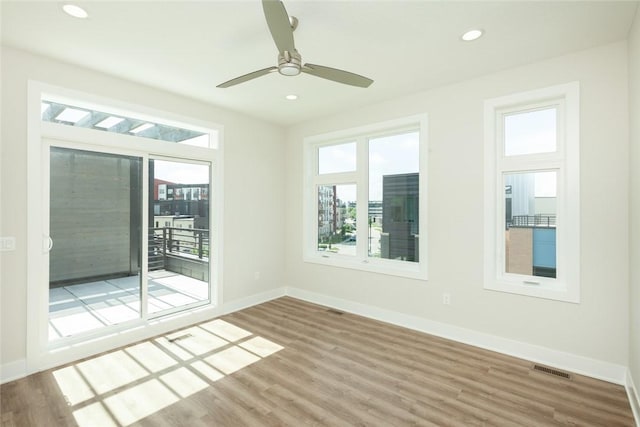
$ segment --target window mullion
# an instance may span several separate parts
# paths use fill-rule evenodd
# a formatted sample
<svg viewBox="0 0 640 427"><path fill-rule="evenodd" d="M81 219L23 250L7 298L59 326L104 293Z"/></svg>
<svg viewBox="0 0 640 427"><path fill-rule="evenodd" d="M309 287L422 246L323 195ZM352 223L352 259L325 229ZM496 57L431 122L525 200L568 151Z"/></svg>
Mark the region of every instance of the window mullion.
<svg viewBox="0 0 640 427"><path fill-rule="evenodd" d="M537 159L529 159L531 160L521 159L516 160L508 159L499 160L496 168L499 175L506 172L533 171L555 169L562 169L564 166L564 161L555 159L545 161Z"/></svg>
<svg viewBox="0 0 640 427"><path fill-rule="evenodd" d="M368 179L369 169L368 138L362 137L357 140L357 232L357 244L356 253L357 257L366 260L368 256L367 250L368 234L368 210L369 188Z"/></svg>
<svg viewBox="0 0 640 427"><path fill-rule="evenodd" d="M328 174L320 175L316 175L313 181L316 185L339 184L348 184L357 183L359 179L359 174L356 172L349 172L345 173Z"/></svg>

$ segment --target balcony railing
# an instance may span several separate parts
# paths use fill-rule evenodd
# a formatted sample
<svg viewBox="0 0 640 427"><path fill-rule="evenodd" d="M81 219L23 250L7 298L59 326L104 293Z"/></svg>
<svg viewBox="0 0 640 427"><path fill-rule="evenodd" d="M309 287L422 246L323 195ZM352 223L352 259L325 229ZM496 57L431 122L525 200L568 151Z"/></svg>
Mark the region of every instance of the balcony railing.
<svg viewBox="0 0 640 427"><path fill-rule="evenodd" d="M203 229L190 229L169 227L149 228L148 257L148 270L153 270L166 269L168 265L167 261L168 257L175 257L198 261L208 262L210 246L209 237L209 230Z"/></svg>
<svg viewBox="0 0 640 427"><path fill-rule="evenodd" d="M535 215L514 215L511 220L511 222L507 224L509 228L510 227L539 227L552 228L556 227L556 214L537 214Z"/></svg>

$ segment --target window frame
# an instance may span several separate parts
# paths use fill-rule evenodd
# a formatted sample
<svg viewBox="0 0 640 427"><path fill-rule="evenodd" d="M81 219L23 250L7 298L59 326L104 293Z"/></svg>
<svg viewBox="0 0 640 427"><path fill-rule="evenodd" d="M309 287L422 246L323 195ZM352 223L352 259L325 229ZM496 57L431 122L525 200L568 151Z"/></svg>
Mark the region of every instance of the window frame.
<svg viewBox="0 0 640 427"><path fill-rule="evenodd" d="M57 86L29 79L27 91L27 174L30 178L27 187L27 245L28 263L27 286L27 312L30 320L27 324L26 363L28 372L34 372L114 348L221 314L223 297L223 267L224 181L224 129L222 125L161 110ZM48 223L43 220L42 212L49 211L47 191L48 162L49 140L59 145L99 152L129 153L135 157L144 152L143 183L147 182L147 159L163 157L210 164L210 220L211 240L219 243L210 248L210 301L206 304L192 307L180 313L161 313L149 316L145 320L113 325L107 334L81 334L52 342L48 340L47 328L48 316L48 296L43 293L44 276L48 270L48 260L43 260L42 254L47 252ZM50 100L64 100L83 107L124 114L135 114L166 125L206 130L213 137L208 148L98 130L42 121L41 102L43 98ZM144 200L142 212L147 212L149 200ZM142 255L148 252L143 238ZM148 262L143 255L142 264Z"/></svg>
<svg viewBox="0 0 640 427"><path fill-rule="evenodd" d="M427 280L427 172L428 150L428 118L425 113L411 116L304 138L303 161L303 261L306 262L423 280ZM375 138L411 132L419 131L419 218L420 222L419 261L415 262L386 259L369 256L367 247L368 231L367 226L362 226L360 218L368 218L369 186L369 156L368 141ZM318 185L343 185L356 184L356 256L319 251L317 247L318 233ZM349 172L319 174L318 151L320 147L349 143L356 141L356 170Z"/></svg>
<svg viewBox="0 0 640 427"><path fill-rule="evenodd" d="M484 289L575 303L580 303L580 181L579 158L579 82L573 82L486 100L484 104L485 184L484 224L485 232ZM505 224L504 175L510 173L526 173L552 171L557 171L556 214L556 278L510 273L505 272L505 243L504 230ZM505 156L504 118L508 115L546 109L555 106L557 113L556 126L557 132L556 151Z"/></svg>

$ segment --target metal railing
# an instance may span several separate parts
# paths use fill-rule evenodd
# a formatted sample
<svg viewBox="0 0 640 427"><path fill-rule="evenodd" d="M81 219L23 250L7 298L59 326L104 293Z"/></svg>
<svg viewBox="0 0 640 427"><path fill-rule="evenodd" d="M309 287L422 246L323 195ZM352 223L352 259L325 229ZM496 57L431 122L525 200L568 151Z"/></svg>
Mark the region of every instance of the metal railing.
<svg viewBox="0 0 640 427"><path fill-rule="evenodd" d="M508 225L510 227L545 227L547 228L556 227L556 214L537 214L535 215L514 215Z"/></svg>
<svg viewBox="0 0 640 427"><path fill-rule="evenodd" d="M210 247L209 234L209 230L203 229L191 229L168 227L160 228L149 228L148 257L148 270L155 270L164 269L167 264L167 258L168 256L197 260L208 261Z"/></svg>

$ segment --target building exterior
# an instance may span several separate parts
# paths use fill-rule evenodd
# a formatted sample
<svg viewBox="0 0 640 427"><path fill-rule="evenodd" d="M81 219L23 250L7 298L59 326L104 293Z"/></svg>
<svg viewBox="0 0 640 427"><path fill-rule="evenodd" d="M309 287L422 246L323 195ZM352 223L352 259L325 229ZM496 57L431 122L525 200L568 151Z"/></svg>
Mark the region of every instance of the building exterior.
<svg viewBox="0 0 640 427"><path fill-rule="evenodd" d="M381 258L398 259L409 261L417 261L419 257L418 249L419 219L419 173L406 173L408 174L383 175L382 227L381 242Z"/></svg>
<svg viewBox="0 0 640 427"><path fill-rule="evenodd" d="M161 216L172 215L176 216L187 215L203 218L209 218L209 184L178 184L156 179L154 179L154 216Z"/></svg>
<svg viewBox="0 0 640 427"><path fill-rule="evenodd" d="M373 201L370 200L368 203L368 211L369 221L373 223L381 223L382 219L382 207L383 203L381 200Z"/></svg>
<svg viewBox="0 0 640 427"><path fill-rule="evenodd" d="M544 277L556 277L556 197L536 197L535 186L535 178L533 173L525 174L510 174L505 176L505 271L509 273L529 275Z"/></svg>
<svg viewBox="0 0 640 427"><path fill-rule="evenodd" d="M321 243L339 233L347 218L347 208L350 207L355 207L355 202L350 202L354 206L348 206L347 202L340 200L337 196L337 189L335 185L333 186L318 186L318 243Z"/></svg>

